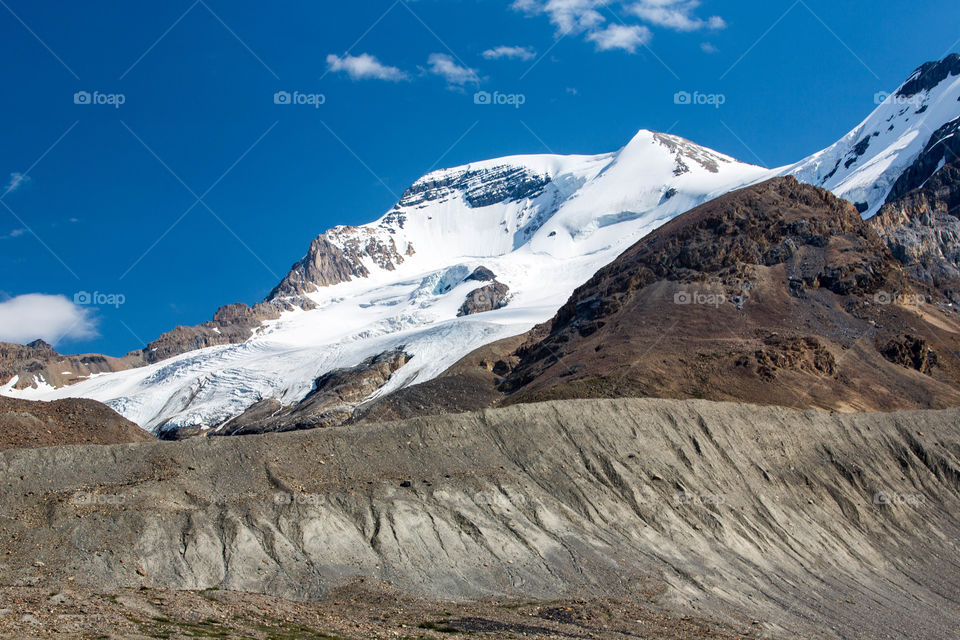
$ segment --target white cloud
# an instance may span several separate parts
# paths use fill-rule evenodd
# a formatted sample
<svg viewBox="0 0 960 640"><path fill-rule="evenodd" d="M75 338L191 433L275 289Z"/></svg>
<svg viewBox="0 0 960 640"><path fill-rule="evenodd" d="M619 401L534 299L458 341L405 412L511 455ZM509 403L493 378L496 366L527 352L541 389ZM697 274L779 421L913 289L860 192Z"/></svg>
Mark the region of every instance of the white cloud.
<svg viewBox="0 0 960 640"><path fill-rule="evenodd" d="M545 14L556 27L559 33L564 34L577 33L597 28L605 22L605 17L597 10L609 4L611 0L513 0L513 8L531 15Z"/></svg>
<svg viewBox="0 0 960 640"><path fill-rule="evenodd" d="M330 71L337 72L346 72L352 80L374 79L395 82L406 80L409 76L398 68L382 64L377 58L365 53L358 56L351 56L347 54L342 57L332 54L328 55L327 61Z"/></svg>
<svg viewBox="0 0 960 640"><path fill-rule="evenodd" d="M718 53L718 48L711 43L705 42L700 45L701 49L704 53L711 54Z"/></svg>
<svg viewBox="0 0 960 640"><path fill-rule="evenodd" d="M42 339L54 345L64 340L81 339L97 337L96 322L91 309L78 306L64 296L37 294L27 294L0 301L0 341L25 344L37 339Z"/></svg>
<svg viewBox="0 0 960 640"><path fill-rule="evenodd" d="M706 28L716 30L726 28L726 22L720 16L713 16L706 20L700 19L693 14L700 5L699 0L641 0L627 6L628 12L653 25L683 32L697 31Z"/></svg>
<svg viewBox="0 0 960 640"><path fill-rule="evenodd" d="M650 29L644 26L633 25L631 26L612 24L604 29L594 31L588 34L586 39L594 43L598 51L622 50L631 53L635 53L637 48L648 43L652 37Z"/></svg>
<svg viewBox="0 0 960 640"><path fill-rule="evenodd" d="M544 15L556 26L558 35L584 34L585 39L596 44L598 51L619 50L635 53L638 47L649 43L652 37L649 27L639 24L625 24L618 18L619 24L608 22L608 17L617 17L611 10L612 5L649 25L684 32L696 31L705 29L716 30L727 28L726 22L719 16L712 16L705 20L696 16L695 11L700 5L700 0L513 0L512 8L531 16Z"/></svg>
<svg viewBox="0 0 960 640"><path fill-rule="evenodd" d="M20 237L26 233L26 229L19 228L11 230L7 235L0 236L0 240L12 239Z"/></svg>
<svg viewBox="0 0 960 640"><path fill-rule="evenodd" d="M537 53L530 47L512 46L500 46L483 52L483 57L489 60L508 59L517 59L527 61L534 59Z"/></svg>
<svg viewBox="0 0 960 640"><path fill-rule="evenodd" d="M449 84L453 85L462 86L469 83L479 83L479 78L477 70L462 66L454 61L450 55L439 53L434 53L429 56L428 61L430 73L443 77Z"/></svg>
<svg viewBox="0 0 960 640"><path fill-rule="evenodd" d="M10 173L10 180L4 188L4 194L10 193L16 190L31 179L30 177L18 172Z"/></svg>

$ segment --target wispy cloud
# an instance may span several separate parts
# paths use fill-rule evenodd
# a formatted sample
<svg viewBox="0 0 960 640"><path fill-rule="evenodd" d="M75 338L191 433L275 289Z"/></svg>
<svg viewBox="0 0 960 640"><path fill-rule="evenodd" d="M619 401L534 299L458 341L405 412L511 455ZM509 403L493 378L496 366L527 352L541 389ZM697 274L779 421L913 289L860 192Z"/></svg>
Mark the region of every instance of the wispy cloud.
<svg viewBox="0 0 960 640"><path fill-rule="evenodd" d="M89 339L97 336L96 322L91 309L79 306L63 296L40 294L27 294L0 301L0 341L24 344L38 339L42 339L54 345L65 340Z"/></svg>
<svg viewBox="0 0 960 640"><path fill-rule="evenodd" d="M18 228L10 231L8 234L0 236L0 240L4 240L17 238L22 236L26 233L26 229Z"/></svg>
<svg viewBox="0 0 960 640"><path fill-rule="evenodd" d="M695 13L701 3L697 0L514 0L511 7L530 16L544 15L556 27L558 36L581 35L589 42L593 42L599 51L620 50L634 54L638 48L649 43L652 38L650 27L664 28L680 32L689 32L707 29L716 30L726 28L726 23L719 15L704 19L697 17ZM608 18L614 16L614 9L638 22L634 24L609 22Z"/></svg>
<svg viewBox="0 0 960 640"><path fill-rule="evenodd" d="M529 47L515 46L499 46L482 52L483 57L488 60L511 59L516 59L526 61L533 60L536 56L536 51Z"/></svg>
<svg viewBox="0 0 960 640"><path fill-rule="evenodd" d="M10 177L8 182L4 188L4 194L10 193L20 188L21 186L30 181L30 177L18 172L10 173Z"/></svg>
<svg viewBox="0 0 960 640"><path fill-rule="evenodd" d="M561 35L584 32L600 27L606 19L599 9L609 4L611 0L514 0L512 7L531 16L541 14L547 15L551 23L555 25Z"/></svg>
<svg viewBox="0 0 960 640"><path fill-rule="evenodd" d="M711 43L707 42L701 43L701 49L704 53L711 54L719 53L719 49Z"/></svg>
<svg viewBox="0 0 960 640"><path fill-rule="evenodd" d="M631 53L635 53L638 47L645 45L652 39L652 33L648 27L637 25L630 26L617 24L612 24L603 29L594 31L588 34L586 39L594 43L598 51L622 50Z"/></svg>
<svg viewBox="0 0 960 640"><path fill-rule="evenodd" d="M470 83L479 83L480 79L477 70L463 66L457 63L450 55L441 53L434 53L428 57L429 72L444 78L450 85L461 86Z"/></svg>
<svg viewBox="0 0 960 640"><path fill-rule="evenodd" d="M726 22L720 16L713 16L705 20L695 16L694 13L700 4L699 0L642 0L627 5L627 12L652 25L683 32L697 31L703 29L722 29L726 27Z"/></svg>
<svg viewBox="0 0 960 640"><path fill-rule="evenodd" d="M347 54L342 57L332 54L328 55L327 62L329 70L333 72L345 72L354 81L373 79L394 82L398 82L408 79L408 74L396 67L385 65L372 55L364 53L358 56L352 56Z"/></svg>

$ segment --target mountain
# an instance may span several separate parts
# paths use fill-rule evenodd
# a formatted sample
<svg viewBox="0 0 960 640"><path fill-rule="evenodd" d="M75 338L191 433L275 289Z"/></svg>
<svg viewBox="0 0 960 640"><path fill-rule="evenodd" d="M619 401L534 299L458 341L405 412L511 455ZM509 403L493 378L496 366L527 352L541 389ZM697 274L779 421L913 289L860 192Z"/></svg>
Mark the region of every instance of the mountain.
<svg viewBox="0 0 960 640"><path fill-rule="evenodd" d="M579 286L643 237L679 215L728 192L778 176L791 176L853 201L864 218L905 198L936 187L935 200L944 194L937 182L947 176L936 155L948 158L950 128L960 114L960 57L923 65L859 126L836 144L796 164L772 170L747 165L678 137L642 130L620 151L594 156L514 156L433 172L414 183L391 211L369 225L333 228L317 238L265 301L253 307L232 304L203 326L177 328L138 352L144 366L78 381L69 388L52 390L23 377L0 388L0 393L30 398L90 397L104 402L147 429L168 436L258 431L260 416L275 414L270 428L281 430L336 424L402 389L408 397L417 397L416 387L457 365L467 378L478 375L464 359L550 320ZM887 224L871 223L895 259L911 253L928 262L904 273L943 294L942 280L953 273L940 256L960 256L960 251L938 227L925 227L921 250L913 239L918 214L886 215ZM497 356L482 376L495 377L515 364L513 354L494 348ZM949 271L938 280L922 272ZM951 232L954 218L941 220Z"/></svg>
<svg viewBox="0 0 960 640"><path fill-rule="evenodd" d="M145 364L142 354L135 352L121 358L114 358L97 354L87 354L68 356L57 353L52 346L42 340L37 340L26 345L0 342L0 380L4 380L7 388L14 389L38 388L43 389L58 388L77 383L96 374L120 371Z"/></svg>
<svg viewBox="0 0 960 640"><path fill-rule="evenodd" d="M669 222L640 241L578 289L547 326L536 332L517 353L519 361L500 385L510 403L549 399L622 396L746 401L754 404L813 407L843 411L943 408L960 405L960 361L953 354L960 350L960 317L949 301L907 274L872 227L863 221L854 206L826 191L788 178L778 178L719 197Z"/></svg>
<svg viewBox="0 0 960 640"><path fill-rule="evenodd" d="M890 199L902 194L905 184L897 182L913 168L930 142L944 136L943 127L956 122L960 112L960 55L954 54L943 60L922 65L892 94L877 94L877 101L883 101L868 118L835 144L793 165L776 170L777 175L793 175L800 181L822 187L855 204L865 218L871 217Z"/></svg>
<svg viewBox="0 0 960 640"><path fill-rule="evenodd" d="M871 223L885 240L892 251L913 276L939 289L955 303L960 303L960 135L960 117L956 117L936 129L912 164L896 181L886 201ZM954 74L947 77L960 76L960 56L953 56L939 65L930 66L926 73L917 78L919 82L932 73L931 82L938 79L945 73ZM954 93L960 102L960 80L953 82Z"/></svg>
<svg viewBox="0 0 960 640"><path fill-rule="evenodd" d="M149 430L173 438L179 433L208 433L269 400L286 407L317 396L318 382L333 371L348 369L399 349L409 358L370 398L434 377L479 346L526 331L549 318L577 286L647 232L692 207L766 173L762 168L747 165L674 136L641 130L620 152L595 156L521 156L488 161L429 174L410 187L391 211L369 226L334 228L313 241L307 256L295 264L265 304L292 309L262 322L243 343L211 346L120 373L95 377L58 391L5 389L6 393L45 398L79 396L101 400ZM215 322L203 335L218 334ZM485 302L495 294L496 305Z"/></svg>

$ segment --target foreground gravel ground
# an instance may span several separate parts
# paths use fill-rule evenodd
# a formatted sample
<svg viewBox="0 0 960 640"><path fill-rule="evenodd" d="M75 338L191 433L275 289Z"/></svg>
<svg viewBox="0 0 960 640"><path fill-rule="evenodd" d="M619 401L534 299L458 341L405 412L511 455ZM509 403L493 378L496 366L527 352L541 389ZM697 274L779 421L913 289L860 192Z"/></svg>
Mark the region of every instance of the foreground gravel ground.
<svg viewBox="0 0 960 640"><path fill-rule="evenodd" d="M760 637L755 629L736 627L701 618L671 614L655 606L605 600L533 603L494 601L469 604L428 602L408 597L388 588L375 589L368 586L340 589L318 603L300 603L267 596L225 591L175 592L149 589L121 590L111 594L95 594L69 586L65 588L0 588L0 638L250 638L275 640L288 639L429 639L466 637L486 639L647 639L734 640Z"/></svg>

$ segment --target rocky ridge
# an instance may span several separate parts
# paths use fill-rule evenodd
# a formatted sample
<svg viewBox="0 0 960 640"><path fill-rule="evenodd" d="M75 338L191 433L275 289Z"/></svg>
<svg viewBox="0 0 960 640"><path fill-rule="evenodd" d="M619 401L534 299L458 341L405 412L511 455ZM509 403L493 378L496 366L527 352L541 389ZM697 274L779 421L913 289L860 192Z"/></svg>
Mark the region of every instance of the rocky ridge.
<svg viewBox="0 0 960 640"><path fill-rule="evenodd" d="M48 403L19 400L0 396L0 450L93 444L102 445L154 441L153 437L109 408L95 401L82 399L68 399Z"/></svg>

